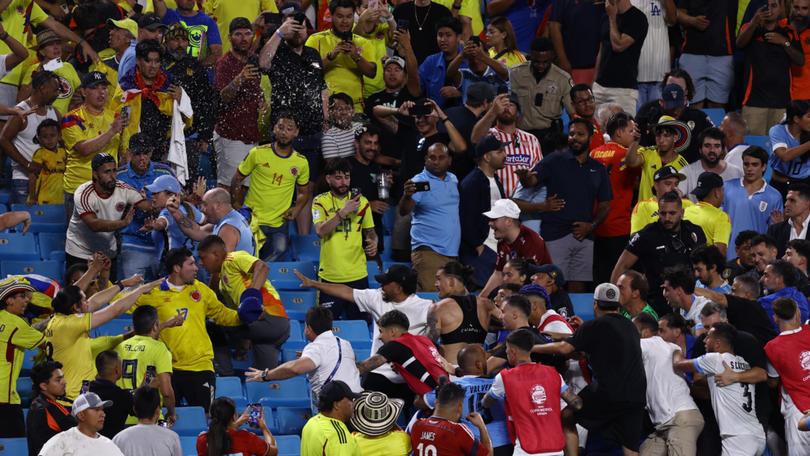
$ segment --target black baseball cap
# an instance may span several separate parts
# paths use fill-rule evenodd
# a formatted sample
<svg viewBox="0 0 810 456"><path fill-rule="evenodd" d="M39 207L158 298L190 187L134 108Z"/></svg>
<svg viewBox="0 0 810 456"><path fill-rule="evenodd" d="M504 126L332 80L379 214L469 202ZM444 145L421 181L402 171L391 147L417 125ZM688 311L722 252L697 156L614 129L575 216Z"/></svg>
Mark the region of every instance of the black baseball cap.
<svg viewBox="0 0 810 456"><path fill-rule="evenodd" d="M91 169L94 171L101 167L103 165L107 163L111 163L115 164L116 162L115 158L111 155L106 153L100 153L93 157L91 164Z"/></svg>
<svg viewBox="0 0 810 456"><path fill-rule="evenodd" d="M413 270L405 265L397 264L391 266L382 274L378 274L374 276L376 281L382 285L395 282L407 288L406 285L411 284L415 285L417 277Z"/></svg>
<svg viewBox="0 0 810 456"><path fill-rule="evenodd" d="M141 16L138 20L138 27L152 31L159 29L164 29L168 28L162 21L159 15L155 13L146 13Z"/></svg>
<svg viewBox="0 0 810 456"><path fill-rule="evenodd" d="M233 19L229 25L229 34L233 34L236 30L243 29L248 29L252 30L252 23L247 18L243 17L238 17Z"/></svg>
<svg viewBox="0 0 810 456"><path fill-rule="evenodd" d="M709 171L699 174L697 185L691 193L699 199L705 198L712 189L723 187L723 180L721 176L713 172L707 172Z"/></svg>
<svg viewBox="0 0 810 456"><path fill-rule="evenodd" d="M681 173L672 166L670 165L666 165L661 168L654 173L654 181L657 182L668 178L675 177L680 181L687 179L685 175Z"/></svg>
<svg viewBox="0 0 810 456"><path fill-rule="evenodd" d="M142 133L135 133L130 137L129 144L129 150L133 155L140 154L152 153L155 148L154 142L150 141L146 134Z"/></svg>
<svg viewBox="0 0 810 456"><path fill-rule="evenodd" d="M478 158L489 152L498 150L512 143L508 142L503 142L498 139L492 135L487 135L478 141L474 149L473 158Z"/></svg>
<svg viewBox="0 0 810 456"><path fill-rule="evenodd" d="M323 385L319 393L318 408L320 410L331 410L335 403L345 398L348 398L353 400L359 398L361 394L353 392L344 381L333 380Z"/></svg>
<svg viewBox="0 0 810 456"><path fill-rule="evenodd" d="M476 82L471 84L467 90L467 102L475 104L480 104L486 101L492 102L496 95L495 89L489 84L485 82Z"/></svg>
<svg viewBox="0 0 810 456"><path fill-rule="evenodd" d="M111 85L104 73L97 71L92 71L83 77L81 81L81 88L91 88L95 87L99 85Z"/></svg>

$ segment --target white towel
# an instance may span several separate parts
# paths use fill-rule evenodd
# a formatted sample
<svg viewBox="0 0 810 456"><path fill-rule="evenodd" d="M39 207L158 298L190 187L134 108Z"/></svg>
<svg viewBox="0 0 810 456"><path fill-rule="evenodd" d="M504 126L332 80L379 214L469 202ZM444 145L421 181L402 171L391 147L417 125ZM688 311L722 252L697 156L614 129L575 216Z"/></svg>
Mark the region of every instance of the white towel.
<svg viewBox="0 0 810 456"><path fill-rule="evenodd" d="M180 102L176 100L173 103L171 130L171 135L168 154L167 161L173 165L176 177L181 185L185 185L189 177L189 173L186 150L183 115L189 118L193 117L193 111L190 98L185 91L181 88L182 94Z"/></svg>

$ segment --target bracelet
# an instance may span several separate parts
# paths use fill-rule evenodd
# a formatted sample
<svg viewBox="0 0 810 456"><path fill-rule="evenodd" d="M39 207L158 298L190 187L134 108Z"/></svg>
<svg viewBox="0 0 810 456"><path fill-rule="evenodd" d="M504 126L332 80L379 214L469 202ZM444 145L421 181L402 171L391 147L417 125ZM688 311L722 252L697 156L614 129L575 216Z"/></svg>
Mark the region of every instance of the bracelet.
<svg viewBox="0 0 810 456"><path fill-rule="evenodd" d="M265 369L262 373L261 377L262 381L266 382L268 381L267 377L268 371L268 369Z"/></svg>
<svg viewBox="0 0 810 456"><path fill-rule="evenodd" d="M119 280L113 284L117 286L122 290L126 289L124 288L126 287L122 284L122 280Z"/></svg>
<svg viewBox="0 0 810 456"><path fill-rule="evenodd" d="M280 28L273 33L277 35L282 39L284 39L284 35L281 33Z"/></svg>
<svg viewBox="0 0 810 456"><path fill-rule="evenodd" d="M458 5L458 7L455 3L452 5L452 9L455 10L460 10L461 6L462 5Z"/></svg>
<svg viewBox="0 0 810 456"><path fill-rule="evenodd" d="M443 117L445 118L439 120L443 123L449 120L449 118L447 117Z"/></svg>

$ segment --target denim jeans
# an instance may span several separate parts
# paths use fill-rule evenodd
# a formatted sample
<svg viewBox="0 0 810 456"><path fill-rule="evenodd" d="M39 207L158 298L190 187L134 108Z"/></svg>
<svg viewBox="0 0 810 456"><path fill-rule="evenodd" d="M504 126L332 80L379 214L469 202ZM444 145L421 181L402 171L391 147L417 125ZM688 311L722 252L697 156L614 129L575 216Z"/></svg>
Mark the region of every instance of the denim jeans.
<svg viewBox="0 0 810 456"><path fill-rule="evenodd" d="M154 280L158 277L159 259L159 254L156 252L150 252L132 249L122 246L119 256L119 268L120 272L119 277L122 279L130 277L135 274L142 274L144 281L149 281Z"/></svg>
<svg viewBox="0 0 810 456"><path fill-rule="evenodd" d="M12 179L11 184L11 200L12 204L25 204L27 200L28 194L28 189L29 181L25 179Z"/></svg>
<svg viewBox="0 0 810 456"><path fill-rule="evenodd" d="M265 242L260 251L259 256L263 261L268 262L278 261L286 252L289 246L290 242L288 231L288 223L286 222L278 227L272 227L265 225L260 225L259 227L266 238Z"/></svg>
<svg viewBox="0 0 810 456"><path fill-rule="evenodd" d="M661 99L661 91L660 82L639 82L638 84L639 98L637 104L637 111L642 106L647 103L651 101L655 101Z"/></svg>

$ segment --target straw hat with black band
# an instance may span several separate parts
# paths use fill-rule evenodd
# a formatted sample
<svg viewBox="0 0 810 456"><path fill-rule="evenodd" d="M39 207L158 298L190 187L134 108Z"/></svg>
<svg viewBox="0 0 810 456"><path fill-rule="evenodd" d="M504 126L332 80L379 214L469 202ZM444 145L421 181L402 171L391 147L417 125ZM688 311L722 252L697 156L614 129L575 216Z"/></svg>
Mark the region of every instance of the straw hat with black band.
<svg viewBox="0 0 810 456"><path fill-rule="evenodd" d="M368 436L375 437L383 435L390 431L395 424L404 406L404 401L400 399L391 399L383 393L370 391L364 391L354 404L354 412L350 420L350 424L359 432Z"/></svg>

